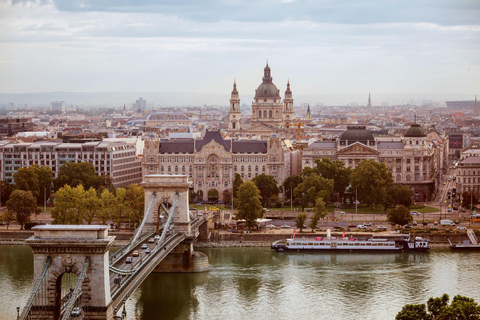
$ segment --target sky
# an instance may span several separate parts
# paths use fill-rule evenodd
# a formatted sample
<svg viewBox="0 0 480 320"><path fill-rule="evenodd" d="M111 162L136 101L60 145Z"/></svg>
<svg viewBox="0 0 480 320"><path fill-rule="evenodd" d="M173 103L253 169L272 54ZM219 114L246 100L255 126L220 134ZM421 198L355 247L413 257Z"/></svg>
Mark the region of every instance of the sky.
<svg viewBox="0 0 480 320"><path fill-rule="evenodd" d="M268 59L274 82L283 94L289 79L294 94L345 94L350 93L399 94L480 94L480 1L474 0L213 0L54 0L22 1L0 0L0 93L15 93L65 91L70 92L176 92L222 94L230 92L235 78L240 94L252 96L263 75L263 69Z"/></svg>

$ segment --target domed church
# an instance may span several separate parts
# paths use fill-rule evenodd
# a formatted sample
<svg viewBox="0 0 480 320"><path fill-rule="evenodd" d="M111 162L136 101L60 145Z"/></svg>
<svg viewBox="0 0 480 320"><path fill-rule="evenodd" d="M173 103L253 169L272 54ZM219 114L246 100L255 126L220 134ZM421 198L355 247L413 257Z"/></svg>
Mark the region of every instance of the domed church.
<svg viewBox="0 0 480 320"><path fill-rule="evenodd" d="M283 129L287 123L292 122L294 114L292 93L289 82L287 82L287 87L283 103L280 94L280 90L274 85L271 70L267 62L261 84L256 88L254 100L252 104L252 114L251 123L248 128L241 128L240 121L241 116L240 107L240 101L235 81L230 101L229 125L228 127L230 132L234 133L247 132L251 134L258 134L262 136L267 136L279 129Z"/></svg>

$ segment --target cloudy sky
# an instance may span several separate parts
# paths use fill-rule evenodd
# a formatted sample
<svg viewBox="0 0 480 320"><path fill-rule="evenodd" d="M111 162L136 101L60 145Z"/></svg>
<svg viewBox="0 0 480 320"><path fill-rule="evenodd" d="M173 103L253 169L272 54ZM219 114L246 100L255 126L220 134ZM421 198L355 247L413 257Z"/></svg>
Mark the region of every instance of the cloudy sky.
<svg viewBox="0 0 480 320"><path fill-rule="evenodd" d="M0 92L9 93L67 91L84 92L165 92L221 93L230 92L235 77L240 92L252 94L261 81L265 62L268 58L274 82L283 93L288 78L295 94L333 94L374 92L379 94L396 93L414 94L425 93L478 94L480 86L480 0L210 0L59 0L25 1L0 0Z"/></svg>

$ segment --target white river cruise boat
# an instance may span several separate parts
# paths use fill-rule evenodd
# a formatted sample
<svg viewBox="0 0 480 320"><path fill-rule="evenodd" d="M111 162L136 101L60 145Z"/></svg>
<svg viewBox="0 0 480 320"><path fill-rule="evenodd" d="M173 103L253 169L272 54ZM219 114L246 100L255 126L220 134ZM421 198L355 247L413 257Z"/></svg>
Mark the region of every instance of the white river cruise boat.
<svg viewBox="0 0 480 320"><path fill-rule="evenodd" d="M318 237L308 238L304 237L279 240L272 243L271 248L279 252L288 251L326 251L349 252L393 252L410 251L421 252L430 250L429 240L419 237L410 237L410 235L401 235L395 238L379 238L375 237L365 238L360 237L356 238L334 237L330 236L330 230L327 230L327 237Z"/></svg>

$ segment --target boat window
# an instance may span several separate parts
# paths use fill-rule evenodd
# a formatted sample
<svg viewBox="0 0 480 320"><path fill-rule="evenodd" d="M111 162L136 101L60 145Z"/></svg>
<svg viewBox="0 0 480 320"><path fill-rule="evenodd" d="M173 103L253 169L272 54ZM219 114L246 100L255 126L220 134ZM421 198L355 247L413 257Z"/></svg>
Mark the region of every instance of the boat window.
<svg viewBox="0 0 480 320"><path fill-rule="evenodd" d="M367 246L371 246L373 244L370 243L366 243Z"/></svg>
<svg viewBox="0 0 480 320"><path fill-rule="evenodd" d="M385 244L381 243L378 243L378 246L383 246Z"/></svg>
<svg viewBox="0 0 480 320"><path fill-rule="evenodd" d="M308 243L308 245L314 245L314 243Z"/></svg>
<svg viewBox="0 0 480 320"><path fill-rule="evenodd" d="M356 244L355 242L355 246L359 246L361 244L357 242Z"/></svg>
<svg viewBox="0 0 480 320"><path fill-rule="evenodd" d="M377 243L372 243L372 246L377 246Z"/></svg>
<svg viewBox="0 0 480 320"><path fill-rule="evenodd" d="M319 243L319 245L325 245L325 243L321 242L323 243Z"/></svg>

